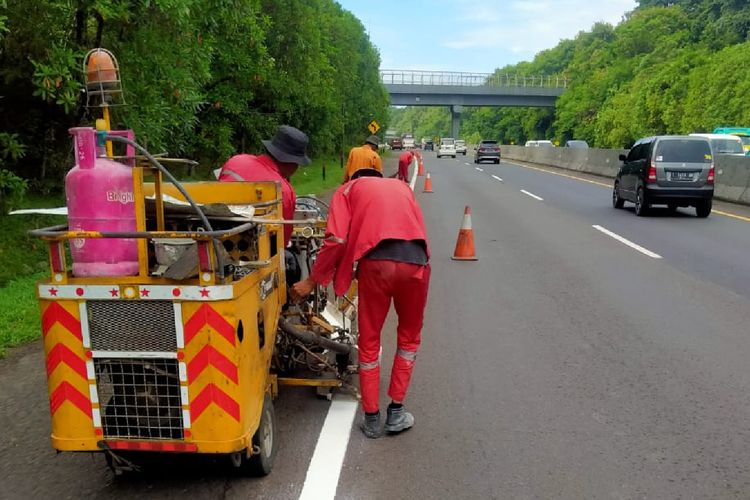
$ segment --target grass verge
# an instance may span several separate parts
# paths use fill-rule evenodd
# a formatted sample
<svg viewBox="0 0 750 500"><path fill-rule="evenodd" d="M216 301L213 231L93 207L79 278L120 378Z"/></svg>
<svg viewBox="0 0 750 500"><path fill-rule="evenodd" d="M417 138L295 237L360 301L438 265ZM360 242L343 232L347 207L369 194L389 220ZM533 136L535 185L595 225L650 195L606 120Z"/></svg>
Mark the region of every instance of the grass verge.
<svg viewBox="0 0 750 500"><path fill-rule="evenodd" d="M0 358L5 357L8 347L13 347L37 338L41 335L40 330L40 319L39 308L36 297L36 282L43 277L45 273L37 273L29 276L20 277L8 283L0 289Z"/></svg>
<svg viewBox="0 0 750 500"><path fill-rule="evenodd" d="M40 334L39 312L35 289L35 283L43 277L48 268L47 259L47 245L41 240L31 237L26 233L31 229L64 223L67 218L60 216L36 215L0 216L0 300L0 358L4 357L8 348L37 338ZM64 202L61 197L37 197L28 200L22 206L27 207L52 207L61 206Z"/></svg>
<svg viewBox="0 0 750 500"><path fill-rule="evenodd" d="M340 185L344 174L339 157L332 157L317 158L308 167L300 167L292 177L291 182L298 196L302 196L311 194L320 195ZM325 165L325 180L323 177L323 168Z"/></svg>
<svg viewBox="0 0 750 500"><path fill-rule="evenodd" d="M344 174L344 170L341 165L341 160L337 155L314 159L310 166L299 168L293 177L291 182L298 197L311 194L321 195L341 185ZM390 155L389 151L380 152L381 158L384 158ZM325 166L325 180L323 177L323 166Z"/></svg>

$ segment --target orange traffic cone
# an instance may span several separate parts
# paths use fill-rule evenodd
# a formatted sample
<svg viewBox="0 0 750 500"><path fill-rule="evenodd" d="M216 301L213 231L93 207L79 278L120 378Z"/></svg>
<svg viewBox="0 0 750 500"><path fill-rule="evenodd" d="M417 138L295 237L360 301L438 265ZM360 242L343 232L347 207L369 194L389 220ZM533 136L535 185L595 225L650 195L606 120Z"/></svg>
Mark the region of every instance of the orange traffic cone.
<svg viewBox="0 0 750 500"><path fill-rule="evenodd" d="M465 209L463 222L459 232L456 245L452 259L455 260L464 260L473 261L478 260L475 250L473 231L471 221L471 210L470 206L466 206Z"/></svg>
<svg viewBox="0 0 750 500"><path fill-rule="evenodd" d="M425 174L424 164L421 155L420 155L416 158L418 158L418 176L424 176Z"/></svg>
<svg viewBox="0 0 750 500"><path fill-rule="evenodd" d="M431 177L430 178L430 173L427 173L426 176L424 184L423 193L433 193Z"/></svg>

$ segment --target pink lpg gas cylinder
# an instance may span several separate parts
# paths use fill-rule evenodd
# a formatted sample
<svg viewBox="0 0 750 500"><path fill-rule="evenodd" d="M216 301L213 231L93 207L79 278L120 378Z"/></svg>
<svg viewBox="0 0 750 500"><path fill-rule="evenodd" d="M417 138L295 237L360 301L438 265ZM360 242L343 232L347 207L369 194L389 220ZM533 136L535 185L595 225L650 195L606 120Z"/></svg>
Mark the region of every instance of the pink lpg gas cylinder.
<svg viewBox="0 0 750 500"><path fill-rule="evenodd" d="M96 157L96 133L93 128L77 127L68 130L74 137L76 161L76 166L69 171L65 182L69 229L75 231L119 232L136 230L136 221L132 169L122 164L108 159ZM135 239L98 238L94 239L74 239L70 242L73 275L81 277L137 275L139 270L138 262L137 243Z"/></svg>

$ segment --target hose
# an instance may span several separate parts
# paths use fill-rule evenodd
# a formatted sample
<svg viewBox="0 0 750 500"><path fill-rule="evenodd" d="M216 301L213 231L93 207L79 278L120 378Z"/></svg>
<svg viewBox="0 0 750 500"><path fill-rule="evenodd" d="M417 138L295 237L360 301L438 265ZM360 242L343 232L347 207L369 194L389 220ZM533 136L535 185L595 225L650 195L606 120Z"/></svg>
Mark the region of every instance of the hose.
<svg viewBox="0 0 750 500"><path fill-rule="evenodd" d="M279 318L279 326L281 330L296 339L308 345L315 345L342 354L349 355L351 350L351 345L336 342L310 331L298 327L289 322L284 318Z"/></svg>
<svg viewBox="0 0 750 500"><path fill-rule="evenodd" d="M310 196L309 195L305 196L301 196L297 197L297 200L309 199L314 201L327 208L330 208L329 204L321 199L314 196Z"/></svg>
<svg viewBox="0 0 750 500"><path fill-rule="evenodd" d="M106 134L106 139L115 142L125 143L131 146L136 150L142 153L152 165L156 167L178 190L196 212L204 225L206 230L212 232L213 228L208 219L198 205L175 177L151 154L143 147L134 141L122 136ZM219 259L219 253L218 242L214 239L211 240L218 265ZM216 273L223 278L224 270L220 265Z"/></svg>

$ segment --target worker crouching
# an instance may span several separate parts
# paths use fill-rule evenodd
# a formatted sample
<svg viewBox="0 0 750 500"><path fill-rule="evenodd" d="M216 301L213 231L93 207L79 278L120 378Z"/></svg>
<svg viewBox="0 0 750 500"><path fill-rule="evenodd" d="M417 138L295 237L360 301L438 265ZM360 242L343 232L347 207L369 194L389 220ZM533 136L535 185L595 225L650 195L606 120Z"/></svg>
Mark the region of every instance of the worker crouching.
<svg viewBox="0 0 750 500"><path fill-rule="evenodd" d="M378 438L385 432L396 433L413 427L414 418L403 406L420 343L430 276L429 250L422 212L407 184L397 179L385 179L374 168L356 171L352 180L338 189L332 198L324 243L309 278L292 286L292 297L299 299L308 296L317 284L326 286L333 280L335 293L340 296L347 291L352 281L354 264L358 262L357 273L359 296L358 320L359 330L359 369L360 387L365 417L361 429L368 438ZM384 428L381 424L379 408L380 336L392 299L398 316L397 343L388 393L391 399Z"/></svg>

